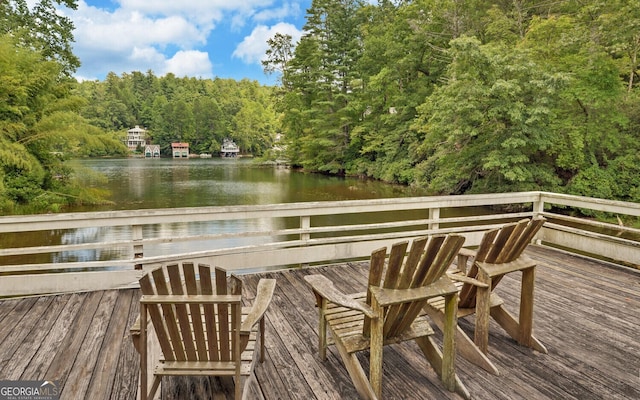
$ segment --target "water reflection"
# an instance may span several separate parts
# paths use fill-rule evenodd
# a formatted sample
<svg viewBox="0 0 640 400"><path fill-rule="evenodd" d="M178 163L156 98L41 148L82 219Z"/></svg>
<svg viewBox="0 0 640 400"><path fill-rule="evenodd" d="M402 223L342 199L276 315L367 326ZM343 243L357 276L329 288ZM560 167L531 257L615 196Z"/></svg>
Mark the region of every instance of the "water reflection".
<svg viewBox="0 0 640 400"><path fill-rule="evenodd" d="M128 158L124 159L97 159L77 160L72 163L79 170L86 186L107 189L113 204L79 207L68 211L77 212L235 205L267 204L295 202L346 200L417 196L426 194L410 188L373 181L302 173L283 168L258 166L247 159L191 159L185 160ZM283 229L297 226L297 219L266 219L243 221L191 222L151 225L143 227L143 237L160 237L170 239L196 235ZM131 227L99 227L50 232L28 232L0 237L0 247L5 248L61 244L66 245L131 239ZM130 244L117 249L98 249L66 251L62 253L15 257L0 257L0 264L12 264L125 259L133 257ZM179 252L188 252L244 245L261 244L270 239L249 237L210 241L165 243L145 246L145 256L154 256ZM336 222L345 223L342 218L336 216Z"/></svg>

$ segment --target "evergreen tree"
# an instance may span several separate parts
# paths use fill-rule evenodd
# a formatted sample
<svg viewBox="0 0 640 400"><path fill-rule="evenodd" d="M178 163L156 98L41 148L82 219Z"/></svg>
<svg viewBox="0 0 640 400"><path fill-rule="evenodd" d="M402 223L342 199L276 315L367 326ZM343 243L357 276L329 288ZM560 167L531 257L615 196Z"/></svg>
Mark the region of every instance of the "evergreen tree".
<svg viewBox="0 0 640 400"><path fill-rule="evenodd" d="M291 85L294 99L287 99L286 102L301 102L307 107L300 119L296 118L296 122L306 121L294 135L299 143L299 158L295 160L307 169L340 175L345 172L345 163L348 157L352 130L362 111L354 108L351 103L354 93L362 89L362 81L356 67L362 51L361 40L359 29L361 22L359 11L362 3L352 0L314 0L308 11L307 22L304 27L305 33L295 51L295 61L291 63L290 72L287 77L287 84Z"/></svg>

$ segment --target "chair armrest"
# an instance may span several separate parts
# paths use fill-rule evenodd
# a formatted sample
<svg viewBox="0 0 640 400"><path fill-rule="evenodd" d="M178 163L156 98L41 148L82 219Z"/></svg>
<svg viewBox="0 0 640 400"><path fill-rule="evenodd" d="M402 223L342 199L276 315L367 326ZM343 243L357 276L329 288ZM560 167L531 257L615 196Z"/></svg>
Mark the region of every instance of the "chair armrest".
<svg viewBox="0 0 640 400"><path fill-rule="evenodd" d="M477 251L466 248L461 248L458 253L459 255L470 258L473 257L475 257L477 253Z"/></svg>
<svg viewBox="0 0 640 400"><path fill-rule="evenodd" d="M376 315L371 307L356 300L339 291L329 279L322 275L308 275L303 278L312 286L314 292L332 303L354 310L363 312L367 317L376 318Z"/></svg>
<svg viewBox="0 0 640 400"><path fill-rule="evenodd" d="M525 269L532 268L536 266L536 261L531 259L525 255L521 255L519 258L511 262L498 264L495 264L483 262L477 262L476 264L479 268L485 272L491 277L503 275L508 273L517 271L521 271Z"/></svg>
<svg viewBox="0 0 640 400"><path fill-rule="evenodd" d="M261 320L271 301L275 289L276 281L275 279L260 279L257 286L257 293L252 307L241 326L241 332L246 333L250 332L254 325Z"/></svg>
<svg viewBox="0 0 640 400"><path fill-rule="evenodd" d="M392 305L418 301L436 297L456 294L458 290L452 282L445 277L443 277L428 285L416 288L400 289L392 289L377 287L370 288L372 294L376 299L380 305L384 307Z"/></svg>
<svg viewBox="0 0 640 400"><path fill-rule="evenodd" d="M447 273L447 276L452 280L470 284L477 287L482 288L488 288L489 286L488 284L481 282L478 280L464 275Z"/></svg>

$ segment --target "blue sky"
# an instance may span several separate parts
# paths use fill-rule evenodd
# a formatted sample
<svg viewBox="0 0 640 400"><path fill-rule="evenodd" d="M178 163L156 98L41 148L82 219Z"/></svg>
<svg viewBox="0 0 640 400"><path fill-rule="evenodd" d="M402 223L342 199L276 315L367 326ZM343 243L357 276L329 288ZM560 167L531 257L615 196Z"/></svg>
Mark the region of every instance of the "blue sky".
<svg viewBox="0 0 640 400"><path fill-rule="evenodd" d="M291 35L297 41L301 36L307 10L310 6L311 0L119 0L78 0L78 10L60 9L76 24L74 52L83 63L75 75L79 80L103 80L108 72L119 74L135 71L145 72L151 69L157 77L171 72L180 77L252 79L267 84L276 84L276 76L265 76L260 62L267 48L266 40L278 32Z"/></svg>

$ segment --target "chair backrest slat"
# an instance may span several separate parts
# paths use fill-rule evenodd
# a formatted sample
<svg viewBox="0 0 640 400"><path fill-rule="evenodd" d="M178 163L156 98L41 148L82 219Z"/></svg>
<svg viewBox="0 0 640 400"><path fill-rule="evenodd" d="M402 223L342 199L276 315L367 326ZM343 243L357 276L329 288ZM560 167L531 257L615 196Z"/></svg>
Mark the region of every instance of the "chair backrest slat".
<svg viewBox="0 0 640 400"><path fill-rule="evenodd" d="M229 307L222 304L217 304L217 313L219 320L218 328L219 342L219 361L228 361L232 358L231 349L229 346L230 341L229 334ZM227 295L227 277L225 271L215 268L216 293L220 295Z"/></svg>
<svg viewBox="0 0 640 400"><path fill-rule="evenodd" d="M421 276L417 275L414 277L414 281L411 287L421 287L429 284L440 278L444 272L442 269L442 264L447 262L447 260L453 260L453 255L450 254L452 250L456 251L456 256L458 250L453 249L449 250L453 236L436 236L432 237L424 255L424 260L420 269L423 272ZM450 262L443 266L445 270L452 264Z"/></svg>
<svg viewBox="0 0 640 400"><path fill-rule="evenodd" d="M428 241L428 237L416 238L412 243L410 251L403 268L401 280L398 286L399 289L404 289L412 287L414 276L424 253L424 251Z"/></svg>
<svg viewBox="0 0 640 400"><path fill-rule="evenodd" d="M518 242L513 245L512 251L508 255L508 259L513 260L519 258L529 244L533 239L544 223L546 219L540 217L532 219L530 223L525 224L525 228L519 238Z"/></svg>
<svg viewBox="0 0 640 400"><path fill-rule="evenodd" d="M155 304L149 304L147 307L150 318L154 322L153 324L160 347L164 355L166 360L171 361L175 360L172 347L168 336L166 327L163 322L162 313L159 305ZM148 274L146 274L139 280L141 292L146 295L152 295L156 294L154 287Z"/></svg>
<svg viewBox="0 0 640 400"><path fill-rule="evenodd" d="M429 239L426 237L416 239L412 242L410 250L405 263L402 267L401 275L396 288L399 289L406 289L412 287L414 275L415 274L424 253L424 250L428 240ZM387 310L386 317L387 321L397 320L402 312L407 311L400 305L393 305ZM390 324L385 324L385 328L388 332L392 328ZM401 264L403 259L396 261Z"/></svg>
<svg viewBox="0 0 640 400"><path fill-rule="evenodd" d="M487 255L491 250L493 246L493 243L496 237L500 230L499 228L495 228L497 229L490 230L484 234L480 244L476 252L475 258L480 259L486 259Z"/></svg>
<svg viewBox="0 0 640 400"><path fill-rule="evenodd" d="M514 223L507 224L502 227L486 232L482 239L474 260L473 264L467 273L469 277L476 278L478 273L476 262L482 262L494 264L509 263L518 259L543 225L546 220L542 217L537 217L532 219L524 219ZM460 290L459 305L460 308L470 308L475 306L475 301L477 289L473 284L465 283ZM492 277L492 290L499 282L502 276Z"/></svg>
<svg viewBox="0 0 640 400"><path fill-rule="evenodd" d="M211 304L205 304L203 308L204 310L204 322L207 336L209 360L214 361L220 361L219 351L216 315L215 306ZM211 277L211 271L208 266L200 265L199 264L200 287L203 295L209 295L213 294L213 287Z"/></svg>
<svg viewBox="0 0 640 400"><path fill-rule="evenodd" d="M177 323L177 319L173 305L167 304L161 304L164 325L165 324L174 354L175 360L180 361L186 361L186 355ZM156 289L157 295L167 295L171 294L168 288L163 268L159 268L151 272L152 274Z"/></svg>
<svg viewBox="0 0 640 400"><path fill-rule="evenodd" d="M223 295L220 302L214 301L208 304L165 302L161 301L145 304L153 324L165 361L239 361L241 339L240 338L241 312L242 306L239 294L242 289L241 283L237 282L233 291L238 300L229 301L226 274L224 270L216 269L216 287L214 292L211 270L207 265L199 265L197 272L193 263L183 263L182 265L174 264L159 268L139 279L142 295Z"/></svg>
<svg viewBox="0 0 640 400"><path fill-rule="evenodd" d="M426 286L432 284L443 276L454 260L466 239L462 236L454 235L448 235L446 236L437 236L431 237L427 246L422 260L418 269L426 271L423 277L416 276L415 282L410 286L413 288ZM389 336L395 336L403 332L408 329L426 304L427 300L419 300L413 302L402 304L403 310L400 314L398 320L393 328L389 329Z"/></svg>
<svg viewBox="0 0 640 400"><path fill-rule="evenodd" d="M191 360L197 359L195 345L192 333L191 323L187 305L183 304L177 304L173 306L177 319L180 332L186 355L186 359ZM169 282L171 290L171 294L178 295L182 295L186 294L183 288L183 280L180 272L180 268L177 264L167 265L167 270L169 277Z"/></svg>
<svg viewBox="0 0 640 400"><path fill-rule="evenodd" d="M433 283L442 277L464 243L464 237L457 235L437 236L417 238L412 242L411 247L407 256L408 242L400 242L393 245L390 252L386 275L382 287L390 289L402 290L420 287ZM384 326L384 334L385 338L397 336L410 327L424 305L424 301L414 301L390 306L386 310ZM381 259L384 255L384 248L372 252L369 286L380 286L379 280ZM370 325L366 320L362 330L365 336L369 335ZM370 292L366 300L370 303ZM406 262L403 264L406 255Z"/></svg>
<svg viewBox="0 0 640 400"><path fill-rule="evenodd" d="M398 242L393 244L391 249L388 263L387 270L384 281L382 284L384 288L392 289L397 288L403 263L408 245L407 240L402 242Z"/></svg>
<svg viewBox="0 0 640 400"><path fill-rule="evenodd" d="M499 229L495 239L491 244L491 248L487 255L483 259L476 257L476 261L482 261L492 263L496 263L500 259L501 255L510 239L513 240L511 235L516 227L517 223L511 223L505 225Z"/></svg>
<svg viewBox="0 0 640 400"><path fill-rule="evenodd" d="M369 279L368 281L366 303L370 306L371 302L371 292L369 288L373 286L378 287L380 286L381 282L386 258L387 248L383 247L372 252L370 262ZM370 325L371 321L369 317L365 317L363 325L363 334L368 337L370 330Z"/></svg>
<svg viewBox="0 0 640 400"><path fill-rule="evenodd" d="M204 314L203 308L197 304L190 304L189 306L193 327L193 332L195 341L195 345L199 360L204 361L208 360L207 342L205 336L205 329L203 325L202 315ZM193 263L183 263L183 269L186 291L187 295L198 295L200 291L198 287L198 281L196 278L195 268Z"/></svg>

